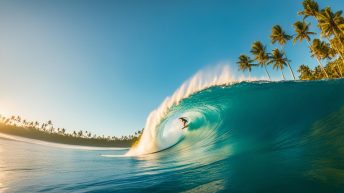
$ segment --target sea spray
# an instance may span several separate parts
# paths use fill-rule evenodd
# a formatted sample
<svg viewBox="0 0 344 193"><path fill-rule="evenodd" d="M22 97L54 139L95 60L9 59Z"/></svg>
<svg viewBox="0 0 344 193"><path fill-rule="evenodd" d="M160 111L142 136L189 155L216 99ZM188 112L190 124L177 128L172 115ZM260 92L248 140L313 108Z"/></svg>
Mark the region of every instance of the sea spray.
<svg viewBox="0 0 344 193"><path fill-rule="evenodd" d="M126 155L131 156L139 155L144 154L155 152L172 145L177 142L178 134L180 139L181 132L177 131L170 137L174 138L160 146L159 147L157 137L159 137L157 130L161 120L165 117L169 110L173 105L178 105L181 100L187 98L192 94L208 88L214 86L225 85L229 85L237 82L257 80L257 78L248 77L248 78L242 75L240 76L235 76L235 75L228 64L221 64L211 68L207 68L199 71L191 78L185 82L174 92L172 96L166 98L159 107L151 112L147 118L145 128L141 138L139 142L134 146L130 150ZM180 129L176 126L175 129Z"/></svg>

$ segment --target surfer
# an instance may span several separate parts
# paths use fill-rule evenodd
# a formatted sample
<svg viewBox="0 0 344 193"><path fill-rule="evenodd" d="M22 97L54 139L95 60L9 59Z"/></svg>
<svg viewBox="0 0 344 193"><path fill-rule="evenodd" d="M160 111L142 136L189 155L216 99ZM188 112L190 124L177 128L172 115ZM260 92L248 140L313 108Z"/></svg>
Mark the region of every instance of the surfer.
<svg viewBox="0 0 344 193"><path fill-rule="evenodd" d="M187 126L188 128L188 123L187 125L188 121L185 117L181 117L179 118L183 124L183 128L182 129L186 128Z"/></svg>

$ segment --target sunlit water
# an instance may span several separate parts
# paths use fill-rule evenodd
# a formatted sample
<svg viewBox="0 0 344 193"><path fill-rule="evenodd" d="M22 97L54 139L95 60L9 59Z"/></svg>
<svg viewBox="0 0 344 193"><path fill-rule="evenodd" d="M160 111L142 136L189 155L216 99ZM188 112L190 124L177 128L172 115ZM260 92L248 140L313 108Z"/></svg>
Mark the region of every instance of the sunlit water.
<svg viewBox="0 0 344 193"><path fill-rule="evenodd" d="M155 146L158 152L129 157L125 156L128 150L82 150L48 146L4 139L0 139L0 191L9 192L176 192L238 192L242 193L265 192L344 192L344 80L332 80L330 81L302 82L282 82L268 83L264 82L242 83L229 86L216 86L191 95L170 108L155 130L151 147ZM191 122L187 130L180 130L179 116L186 116Z"/></svg>

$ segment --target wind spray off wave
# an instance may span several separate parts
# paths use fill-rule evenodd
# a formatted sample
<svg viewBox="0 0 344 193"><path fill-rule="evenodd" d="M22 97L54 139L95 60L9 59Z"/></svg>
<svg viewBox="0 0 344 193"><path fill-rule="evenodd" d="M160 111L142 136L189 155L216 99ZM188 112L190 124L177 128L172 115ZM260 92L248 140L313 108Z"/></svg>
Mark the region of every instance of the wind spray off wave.
<svg viewBox="0 0 344 193"><path fill-rule="evenodd" d="M196 73L192 78L188 80L179 87L174 93L171 97L167 97L159 107L150 113L147 119L144 131L140 140L138 144L131 148L127 155L130 156L151 153L165 149L177 143L183 136L183 132L180 128L176 122L172 123L169 127L159 127L162 121L166 116L172 106L179 104L181 100L186 98L195 93L210 87L214 86L225 85L229 85L240 81L247 80L257 80L254 78L247 78L243 76L237 77L232 72L229 65L219 65L214 68L210 68L202 70Z"/></svg>

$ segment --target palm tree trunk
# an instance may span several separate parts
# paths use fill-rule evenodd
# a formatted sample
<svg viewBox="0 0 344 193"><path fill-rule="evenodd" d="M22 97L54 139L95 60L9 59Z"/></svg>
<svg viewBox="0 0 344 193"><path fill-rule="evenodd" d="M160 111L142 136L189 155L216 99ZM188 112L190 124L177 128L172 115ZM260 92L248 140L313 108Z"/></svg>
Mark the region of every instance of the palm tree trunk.
<svg viewBox="0 0 344 193"><path fill-rule="evenodd" d="M296 80L295 76L290 64L289 61L287 61L287 64L288 66L292 75L294 80ZM286 52L285 52L284 46L282 46L282 49L285 55L285 56L287 58ZM288 60L288 59L287 59Z"/></svg>
<svg viewBox="0 0 344 193"><path fill-rule="evenodd" d="M343 75L341 71L341 69L337 63L336 62L336 67L337 67L340 74L340 77L343 77ZM344 65L344 60L343 63Z"/></svg>
<svg viewBox="0 0 344 193"><path fill-rule="evenodd" d="M341 76L335 69L333 70L338 77L342 77Z"/></svg>
<svg viewBox="0 0 344 193"><path fill-rule="evenodd" d="M325 69L319 59L319 57L318 59L315 55L315 57L320 65L321 68L327 78L329 78L329 77Z"/></svg>
<svg viewBox="0 0 344 193"><path fill-rule="evenodd" d="M271 78L267 70L266 65L264 65L265 70L267 75L268 75L269 80L271 81Z"/></svg>
<svg viewBox="0 0 344 193"><path fill-rule="evenodd" d="M342 54L339 50L337 46L333 45L330 40L328 36L327 39L332 46L338 53L340 57L342 59L343 65L344 63L344 58ZM342 72L342 70L336 62L336 65L339 71L340 75L340 77L343 77ZM340 39L339 40L341 43Z"/></svg>
<svg viewBox="0 0 344 193"><path fill-rule="evenodd" d="M281 73L282 73L283 80L286 80L283 72L283 69L281 69Z"/></svg>
<svg viewBox="0 0 344 193"><path fill-rule="evenodd" d="M294 80L296 80L295 76L289 62L287 60L287 64L289 68Z"/></svg>
<svg viewBox="0 0 344 193"><path fill-rule="evenodd" d="M329 78L328 74L327 73L319 59L316 57L315 57L322 70L327 78ZM311 49L310 41L308 39L307 42L309 46L309 48L312 50L310 51L314 51Z"/></svg>
<svg viewBox="0 0 344 193"><path fill-rule="evenodd" d="M335 36L337 37L340 44L341 44L342 48L344 48L344 46L340 38L340 35L339 35L334 31ZM337 48L339 47L336 47L337 51L341 57L343 62L344 65L344 58L343 53Z"/></svg>

